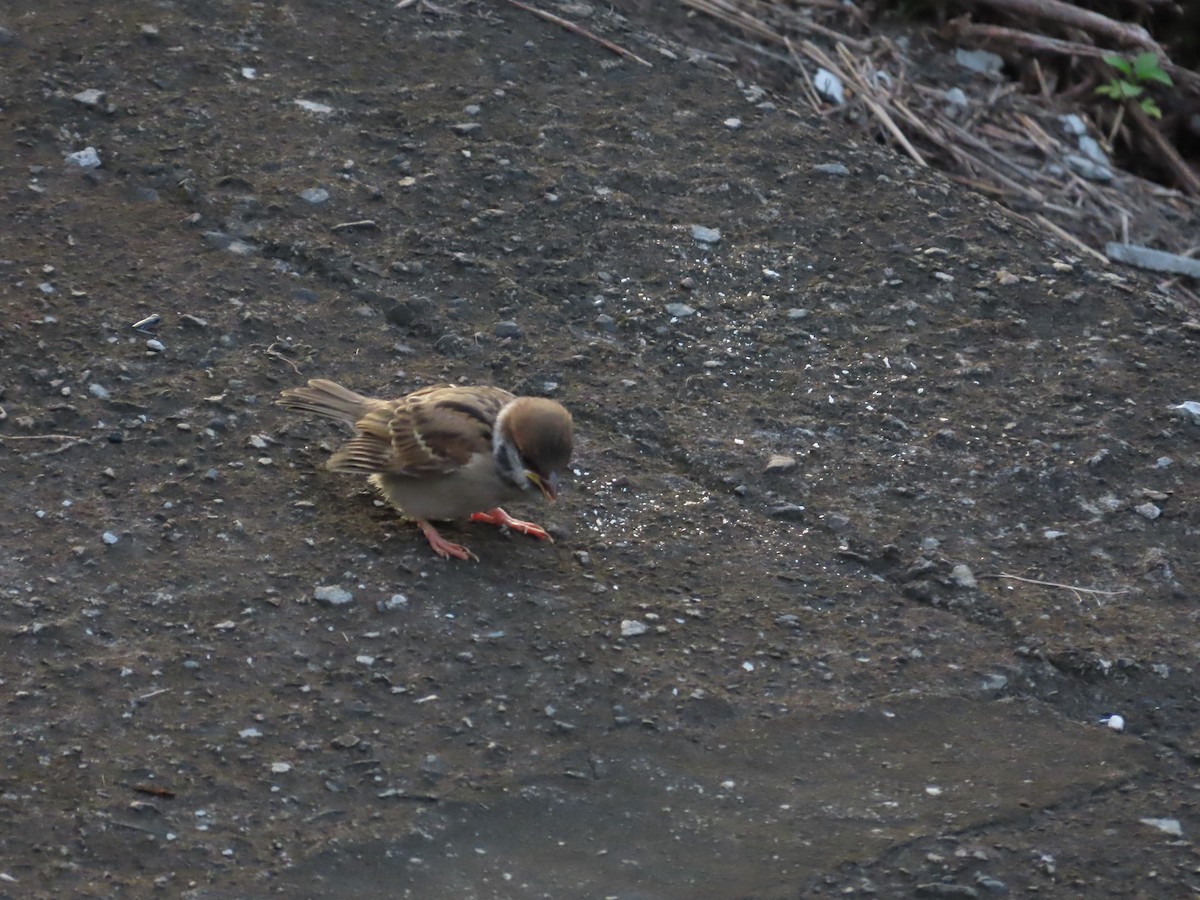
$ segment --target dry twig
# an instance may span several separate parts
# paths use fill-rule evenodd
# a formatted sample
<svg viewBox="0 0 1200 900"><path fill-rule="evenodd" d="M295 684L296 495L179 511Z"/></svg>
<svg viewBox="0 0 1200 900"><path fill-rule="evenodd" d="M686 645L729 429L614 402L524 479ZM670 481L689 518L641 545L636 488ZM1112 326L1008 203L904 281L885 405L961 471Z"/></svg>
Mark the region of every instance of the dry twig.
<svg viewBox="0 0 1200 900"><path fill-rule="evenodd" d="M1081 587L1076 585L1034 579L1003 573L989 573L980 575L976 578L1005 579L1030 584L1068 590L1074 593L1078 602L1083 603L1082 595L1090 595L1094 597L1109 597L1129 593L1128 589L1117 591L1108 591Z"/></svg>
<svg viewBox="0 0 1200 900"><path fill-rule="evenodd" d="M963 18L950 21L942 30L943 37L956 42L985 44L995 42L1037 51L1049 52L1061 55L1086 57L1099 59L1111 54L1111 50L1080 42L1064 40L1001 26L972 23ZM1178 83L1200 89L1200 73L1175 64L1166 59L1164 55L1159 61L1160 67Z"/></svg>
<svg viewBox="0 0 1200 900"><path fill-rule="evenodd" d="M653 68L653 64L641 57L579 25L557 15L537 8L516 0L509 0L510 4L540 17L573 33L594 41L613 52L647 67Z"/></svg>
<svg viewBox="0 0 1200 900"><path fill-rule="evenodd" d="M37 435L0 435L0 441L25 441L46 440L64 442L85 442L87 439L81 436L74 435L54 434L39 434Z"/></svg>
<svg viewBox="0 0 1200 900"><path fill-rule="evenodd" d="M1018 18L1026 19L1031 17L1049 20L1093 34L1109 38L1121 46L1141 47L1153 51L1159 58L1165 58L1167 54L1145 29L1133 23L1115 21L1100 14L1060 0L982 0L986 5L1013 14Z"/></svg>
<svg viewBox="0 0 1200 900"><path fill-rule="evenodd" d="M740 28L764 40L782 44L787 38L777 30L728 0L682 0L683 5L696 9L722 21ZM871 44L853 38L810 20L795 16L787 22L798 31L820 35L832 41L842 43L861 51L867 51Z"/></svg>

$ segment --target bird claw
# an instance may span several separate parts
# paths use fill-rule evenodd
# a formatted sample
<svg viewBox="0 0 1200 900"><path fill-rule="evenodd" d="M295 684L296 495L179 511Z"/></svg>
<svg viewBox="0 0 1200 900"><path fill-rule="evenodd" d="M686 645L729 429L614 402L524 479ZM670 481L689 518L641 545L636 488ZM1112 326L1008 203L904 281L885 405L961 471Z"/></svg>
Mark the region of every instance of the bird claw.
<svg viewBox="0 0 1200 900"><path fill-rule="evenodd" d="M433 525L423 520L417 523L435 553L445 559L455 558L466 561L478 561L478 557L465 546L449 541L442 537Z"/></svg>
<svg viewBox="0 0 1200 900"><path fill-rule="evenodd" d="M470 517L470 521L505 527L511 530L553 543L553 538L546 530L537 524L516 519L512 517L502 509L495 508L484 512L473 513Z"/></svg>

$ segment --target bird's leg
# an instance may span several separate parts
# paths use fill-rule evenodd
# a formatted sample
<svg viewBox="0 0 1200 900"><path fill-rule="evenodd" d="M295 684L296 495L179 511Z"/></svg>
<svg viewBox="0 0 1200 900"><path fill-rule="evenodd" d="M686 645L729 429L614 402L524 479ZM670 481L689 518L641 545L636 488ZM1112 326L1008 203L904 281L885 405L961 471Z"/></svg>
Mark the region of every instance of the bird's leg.
<svg viewBox="0 0 1200 900"><path fill-rule="evenodd" d="M463 560L473 560L478 561L478 557L465 547L449 541L442 537L435 527L427 521L417 519L416 523L434 551L440 556L447 559L451 557Z"/></svg>
<svg viewBox="0 0 1200 900"><path fill-rule="evenodd" d="M501 508L494 508L488 511L472 513L469 520L503 527L553 543L553 537L543 528L533 523L519 520L513 518Z"/></svg>

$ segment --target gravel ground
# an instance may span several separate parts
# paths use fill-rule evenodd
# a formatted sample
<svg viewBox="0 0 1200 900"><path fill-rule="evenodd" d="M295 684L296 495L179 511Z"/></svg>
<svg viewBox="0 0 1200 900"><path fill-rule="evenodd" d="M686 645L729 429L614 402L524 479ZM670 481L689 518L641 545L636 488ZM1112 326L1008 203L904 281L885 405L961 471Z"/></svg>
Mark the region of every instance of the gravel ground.
<svg viewBox="0 0 1200 900"><path fill-rule="evenodd" d="M1193 897L1197 891L1197 517L1200 423L1177 404L1195 400L1200 325L1134 277L1106 272L1015 226L991 204L731 77L632 21L581 6L559 10L653 63L644 67L510 5L357 3L15 3L0 11L0 186L7 210L0 238L0 469L8 498L0 529L3 743L0 897L767 897L819 896ZM554 545L467 523L446 526L480 561L445 563L359 480L322 469L342 431L271 405L278 392L314 376L387 397L438 382L488 383L561 400L576 415L574 472L555 507L519 511L548 525Z"/></svg>

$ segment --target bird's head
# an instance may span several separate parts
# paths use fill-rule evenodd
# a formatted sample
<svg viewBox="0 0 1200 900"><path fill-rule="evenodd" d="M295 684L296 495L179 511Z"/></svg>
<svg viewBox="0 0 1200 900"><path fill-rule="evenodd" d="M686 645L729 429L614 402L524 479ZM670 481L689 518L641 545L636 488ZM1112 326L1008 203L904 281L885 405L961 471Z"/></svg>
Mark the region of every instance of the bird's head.
<svg viewBox="0 0 1200 900"><path fill-rule="evenodd" d="M498 468L504 478L519 489L528 490L535 486L551 503L556 499L559 484L558 475L569 463L573 448L573 421L569 412L558 402L544 398L520 397L508 403L498 415L493 438L493 454Z"/></svg>

